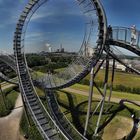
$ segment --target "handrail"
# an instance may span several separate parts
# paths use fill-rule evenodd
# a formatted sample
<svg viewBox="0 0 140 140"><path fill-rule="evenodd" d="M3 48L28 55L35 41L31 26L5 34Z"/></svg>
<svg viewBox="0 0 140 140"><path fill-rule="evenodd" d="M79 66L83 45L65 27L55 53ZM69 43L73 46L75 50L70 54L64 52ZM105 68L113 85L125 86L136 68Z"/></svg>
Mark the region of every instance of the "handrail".
<svg viewBox="0 0 140 140"><path fill-rule="evenodd" d="M0 72L0 78L9 83L8 83L15 84L17 85L18 83L17 82L14 82L16 80L17 81L17 77L10 79L1 72ZM13 81L14 80L14 81Z"/></svg>
<svg viewBox="0 0 140 140"><path fill-rule="evenodd" d="M126 29L131 30L131 27L119 26L112 26L112 29ZM136 27L136 31L139 32L140 32L139 29L138 31Z"/></svg>

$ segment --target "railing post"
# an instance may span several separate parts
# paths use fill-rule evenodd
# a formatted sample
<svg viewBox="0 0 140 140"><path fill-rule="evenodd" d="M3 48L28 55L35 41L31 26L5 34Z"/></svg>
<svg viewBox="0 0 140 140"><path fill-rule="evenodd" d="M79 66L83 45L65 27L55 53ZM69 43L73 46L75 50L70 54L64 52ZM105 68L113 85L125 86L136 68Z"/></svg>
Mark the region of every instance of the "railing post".
<svg viewBox="0 0 140 140"><path fill-rule="evenodd" d="M117 41L118 39L119 29L117 29L116 38Z"/></svg>
<svg viewBox="0 0 140 140"><path fill-rule="evenodd" d="M138 49L140 47L139 43L140 37L140 32L138 32L138 38L137 43Z"/></svg>
<svg viewBox="0 0 140 140"><path fill-rule="evenodd" d="M126 44L127 36L127 29L125 29L125 42Z"/></svg>

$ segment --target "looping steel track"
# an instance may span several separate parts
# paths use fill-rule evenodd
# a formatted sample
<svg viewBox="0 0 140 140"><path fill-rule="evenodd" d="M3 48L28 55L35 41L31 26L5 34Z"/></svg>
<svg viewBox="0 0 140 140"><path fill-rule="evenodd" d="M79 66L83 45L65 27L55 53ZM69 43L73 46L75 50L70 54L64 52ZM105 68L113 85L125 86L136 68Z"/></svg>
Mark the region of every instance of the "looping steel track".
<svg viewBox="0 0 140 140"><path fill-rule="evenodd" d="M14 38L14 52L16 60L17 68L17 73L19 78L20 84L20 88L22 95L22 97L25 102L29 112L40 133L44 139L54 139L58 140L59 139L69 139L69 137L68 133L64 133L59 125L55 123L55 122L51 117L41 102L37 94L31 79L28 69L26 59L24 55L23 49L24 45L22 41L24 38L27 26L30 20L30 19L34 13L43 3L47 2L47 0L33 0L28 3L28 4L21 15L17 24L15 33ZM96 51L95 55L91 60L89 63L88 67L87 67L83 70L81 74L78 75L63 85L59 85L58 87L54 87L55 89L58 88L63 88L71 85L81 80L85 76L89 73L90 69L90 67L95 65L99 59L103 50L105 44L106 36L106 32L107 26L105 14L103 10L102 6L99 0L91 0L91 4L96 8L96 12L98 16L99 28L99 41L98 48ZM87 1L85 0L78 0L79 3L84 3ZM80 139L87 139L83 137L84 136L79 135ZM25 30L22 29L25 28Z"/></svg>
<svg viewBox="0 0 140 140"><path fill-rule="evenodd" d="M27 5L21 15L18 21L14 37L14 51L16 63L16 68L14 62L13 64L8 60L4 58L4 61L12 67L17 72L20 84L19 84L22 95L22 98L25 103L32 118L34 122L40 133L44 139L57 139L55 140L62 139L73 139L77 140L77 136L79 140L80 139L87 139L79 133L72 125L71 123L67 121L63 115L59 111L58 106L56 102L54 97L50 94L48 94L48 101L52 115L51 117L49 113L48 112L50 110L46 110L44 106L40 100L37 94L32 81L27 64L23 49L24 45L24 42L23 42L26 31L27 26L32 16L39 7L46 2L48 1L46 0L31 0ZM123 28L126 34L125 33L124 39L120 39L118 35L115 39L114 35L113 38L109 40L107 40L107 22L105 13L103 8L99 0L91 0L91 2L96 10L96 11L98 18L99 31L97 48L94 55L90 60L88 64L81 73L78 74L74 77L65 83L56 86L50 87L45 86L46 90L51 93L51 91L49 90L68 87L78 82L88 74L91 70L91 68L95 66L99 60L105 47L106 43L109 45L114 45L122 47L138 55L140 55L139 43L139 33L137 43L135 46L131 46L129 38L127 41L127 33L130 34L131 29L125 28ZM124 63L114 54L113 54L110 50L109 55L127 67L131 69L138 74L140 74L140 72L128 66ZM113 32L117 31L118 33L121 27L117 27L112 30ZM80 4L84 3L88 0L77 0ZM60 116L64 117L62 122L60 122ZM76 134L76 136L74 139L72 132ZM69 129L64 129L68 125L69 125ZM4 57L0 57L1 60ZM54 103L55 105L56 108L54 108Z"/></svg>

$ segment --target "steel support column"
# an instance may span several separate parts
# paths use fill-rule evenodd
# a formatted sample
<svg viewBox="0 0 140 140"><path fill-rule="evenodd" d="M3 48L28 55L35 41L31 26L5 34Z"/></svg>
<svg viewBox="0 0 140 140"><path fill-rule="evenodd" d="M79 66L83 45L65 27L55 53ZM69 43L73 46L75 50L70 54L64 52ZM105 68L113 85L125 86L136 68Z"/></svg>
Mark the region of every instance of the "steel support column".
<svg viewBox="0 0 140 140"><path fill-rule="evenodd" d="M109 57L108 50L107 50L106 61L106 65L105 76L104 83L104 87L103 96L104 94L103 100L101 104L101 107L98 119L97 121L95 130L93 136L96 136L94 137L98 136L97 133L98 135L98 130L100 123L103 111L105 102L106 93L108 80L109 66ZM109 48L107 45L108 48L106 49L110 49Z"/></svg>
<svg viewBox="0 0 140 140"><path fill-rule="evenodd" d="M112 95L113 85L114 79L115 67L115 59L113 59L112 74L110 87L110 93L108 101L109 103Z"/></svg>
<svg viewBox="0 0 140 140"><path fill-rule="evenodd" d="M88 107L87 112L85 126L84 131L84 135L85 137L87 133L87 129L89 121L91 109L92 99L93 94L93 90L94 84L93 85L94 81L94 68L92 67L90 75L91 75L90 80L90 87L88 101Z"/></svg>

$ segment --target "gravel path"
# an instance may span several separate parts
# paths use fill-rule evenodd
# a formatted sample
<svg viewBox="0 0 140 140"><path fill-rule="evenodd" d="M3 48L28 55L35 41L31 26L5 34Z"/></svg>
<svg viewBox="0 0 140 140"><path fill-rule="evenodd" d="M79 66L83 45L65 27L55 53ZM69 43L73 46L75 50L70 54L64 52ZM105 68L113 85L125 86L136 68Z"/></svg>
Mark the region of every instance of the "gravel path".
<svg viewBox="0 0 140 140"><path fill-rule="evenodd" d="M19 107L23 105L22 102L22 100L21 95L19 95L16 101L15 108L17 108L13 110L8 116L0 118L0 140L24 140L20 134L19 129L19 125L20 121L23 111L23 107Z"/></svg>
<svg viewBox="0 0 140 140"><path fill-rule="evenodd" d="M87 96L90 94L88 93L89 91L88 92L75 89L71 88L65 88L64 90L68 92L72 92L78 94ZM121 99L119 98L111 97L111 102L119 103ZM94 97L97 99L101 99L102 98L101 95L97 94L99 95L95 94L93 94L93 98ZM138 104L140 104L140 101L133 101L136 102ZM106 97L106 102L108 99L108 97Z"/></svg>

